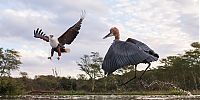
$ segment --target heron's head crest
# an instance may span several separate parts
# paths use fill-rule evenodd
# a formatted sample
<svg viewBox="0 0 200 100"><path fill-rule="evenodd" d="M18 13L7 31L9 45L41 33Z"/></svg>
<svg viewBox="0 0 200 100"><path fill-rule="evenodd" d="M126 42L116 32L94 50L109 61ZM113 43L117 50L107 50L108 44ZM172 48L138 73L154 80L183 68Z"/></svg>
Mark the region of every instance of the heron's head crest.
<svg viewBox="0 0 200 100"><path fill-rule="evenodd" d="M119 31L116 27L112 27L110 30L110 31L103 39L107 38L108 37L114 36L118 38L119 38Z"/></svg>
<svg viewBox="0 0 200 100"><path fill-rule="evenodd" d="M118 28L114 27L113 26L110 30L110 34L111 33L115 36L117 34L119 34L119 32Z"/></svg>

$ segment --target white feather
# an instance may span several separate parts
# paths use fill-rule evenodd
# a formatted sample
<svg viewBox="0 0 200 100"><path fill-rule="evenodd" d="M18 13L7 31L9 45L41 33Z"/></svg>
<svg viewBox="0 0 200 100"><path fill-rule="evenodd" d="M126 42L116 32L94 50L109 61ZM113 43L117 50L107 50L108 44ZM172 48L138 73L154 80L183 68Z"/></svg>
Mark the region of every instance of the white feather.
<svg viewBox="0 0 200 100"><path fill-rule="evenodd" d="M54 38L49 38L50 42L50 46L53 48L56 48L58 45L59 44L58 39L53 37Z"/></svg>

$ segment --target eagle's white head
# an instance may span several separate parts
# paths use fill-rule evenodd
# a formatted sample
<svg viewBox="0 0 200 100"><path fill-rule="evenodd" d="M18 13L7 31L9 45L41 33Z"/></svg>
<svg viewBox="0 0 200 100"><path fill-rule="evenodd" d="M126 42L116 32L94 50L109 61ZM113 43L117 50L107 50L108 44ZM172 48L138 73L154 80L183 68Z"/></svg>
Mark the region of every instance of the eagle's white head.
<svg viewBox="0 0 200 100"><path fill-rule="evenodd" d="M51 47L56 48L57 47L59 43L57 38L53 38L55 37L53 35L49 35L49 38Z"/></svg>
<svg viewBox="0 0 200 100"><path fill-rule="evenodd" d="M53 35L49 35L50 39L51 38L55 37Z"/></svg>

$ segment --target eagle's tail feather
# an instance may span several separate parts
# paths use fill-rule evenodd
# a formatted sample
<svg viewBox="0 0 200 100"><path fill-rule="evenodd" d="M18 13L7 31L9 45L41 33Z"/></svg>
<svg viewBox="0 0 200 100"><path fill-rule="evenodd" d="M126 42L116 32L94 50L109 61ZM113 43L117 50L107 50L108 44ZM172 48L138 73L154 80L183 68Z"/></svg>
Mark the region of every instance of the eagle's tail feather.
<svg viewBox="0 0 200 100"><path fill-rule="evenodd" d="M69 53L70 51L70 49L69 48L65 48L64 51L64 53Z"/></svg>

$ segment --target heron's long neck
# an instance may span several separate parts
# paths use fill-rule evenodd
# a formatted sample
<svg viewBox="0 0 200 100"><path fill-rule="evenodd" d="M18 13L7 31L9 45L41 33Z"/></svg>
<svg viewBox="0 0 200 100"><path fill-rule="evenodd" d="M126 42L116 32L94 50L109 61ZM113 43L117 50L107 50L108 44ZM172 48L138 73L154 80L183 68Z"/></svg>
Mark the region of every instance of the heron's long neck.
<svg viewBox="0 0 200 100"><path fill-rule="evenodd" d="M120 38L120 34L118 32L115 36L115 40L119 40Z"/></svg>

